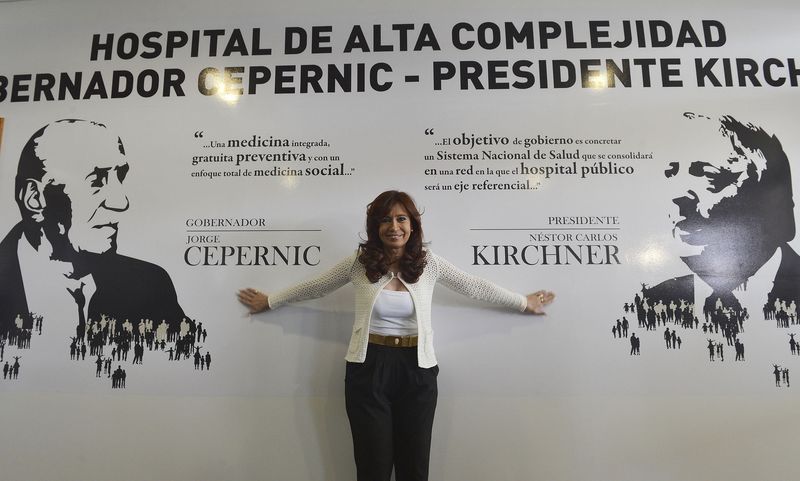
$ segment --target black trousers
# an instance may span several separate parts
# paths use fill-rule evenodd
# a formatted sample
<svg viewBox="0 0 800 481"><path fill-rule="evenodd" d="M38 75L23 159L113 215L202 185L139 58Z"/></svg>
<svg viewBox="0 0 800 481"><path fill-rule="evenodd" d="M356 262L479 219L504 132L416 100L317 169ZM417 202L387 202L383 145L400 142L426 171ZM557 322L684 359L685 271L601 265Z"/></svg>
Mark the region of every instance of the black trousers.
<svg viewBox="0 0 800 481"><path fill-rule="evenodd" d="M437 383L438 365L427 369L418 367L416 347L400 348L369 344L365 363L346 363L345 392L346 407L352 433L358 481L389 481L394 466L396 481L426 481L428 476L432 428L438 393Z"/></svg>

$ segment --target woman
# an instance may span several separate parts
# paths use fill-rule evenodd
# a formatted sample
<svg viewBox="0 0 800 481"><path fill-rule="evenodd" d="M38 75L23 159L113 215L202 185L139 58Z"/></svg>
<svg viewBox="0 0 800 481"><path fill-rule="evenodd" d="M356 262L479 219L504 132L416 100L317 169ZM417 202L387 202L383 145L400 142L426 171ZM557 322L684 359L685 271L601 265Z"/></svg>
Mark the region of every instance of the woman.
<svg viewBox="0 0 800 481"><path fill-rule="evenodd" d="M427 480L432 426L437 397L437 381L438 367L432 344L431 303L434 285L437 281L465 295L528 313L543 314L543 308L555 298L553 293L542 290L524 297L466 273L424 248L420 214L410 196L403 192L386 191L367 206L367 239L356 252L319 277L289 288L269 297L252 288L240 290L237 297L254 313L276 308L284 304L323 296L349 282L355 286L355 320L348 350L345 383L346 407L353 437L355 458L359 481L389 481L393 465L397 481Z"/></svg>

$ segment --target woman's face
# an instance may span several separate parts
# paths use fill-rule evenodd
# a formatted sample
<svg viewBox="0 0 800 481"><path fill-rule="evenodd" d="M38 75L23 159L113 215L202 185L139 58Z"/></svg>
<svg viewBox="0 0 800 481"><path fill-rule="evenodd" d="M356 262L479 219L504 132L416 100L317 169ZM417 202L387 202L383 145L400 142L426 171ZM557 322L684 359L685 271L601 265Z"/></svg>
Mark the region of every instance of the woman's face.
<svg viewBox="0 0 800 481"><path fill-rule="evenodd" d="M400 249L404 248L410 237L412 229L410 215L401 204L394 204L386 216L380 219L379 228L379 236L385 249L389 250Z"/></svg>

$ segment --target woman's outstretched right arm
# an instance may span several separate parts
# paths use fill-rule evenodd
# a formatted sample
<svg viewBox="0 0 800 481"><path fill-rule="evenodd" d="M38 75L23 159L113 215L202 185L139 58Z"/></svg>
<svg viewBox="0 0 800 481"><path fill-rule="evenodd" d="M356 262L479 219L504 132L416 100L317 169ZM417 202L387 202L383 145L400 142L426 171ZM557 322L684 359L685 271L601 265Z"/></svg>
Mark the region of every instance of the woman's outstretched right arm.
<svg viewBox="0 0 800 481"><path fill-rule="evenodd" d="M358 254L354 254L344 259L319 276L282 290L271 296L265 294L254 288L246 288L238 291L237 296L240 301L249 308L251 313L256 313L276 308L284 304L321 297L337 289L350 281L354 264Z"/></svg>

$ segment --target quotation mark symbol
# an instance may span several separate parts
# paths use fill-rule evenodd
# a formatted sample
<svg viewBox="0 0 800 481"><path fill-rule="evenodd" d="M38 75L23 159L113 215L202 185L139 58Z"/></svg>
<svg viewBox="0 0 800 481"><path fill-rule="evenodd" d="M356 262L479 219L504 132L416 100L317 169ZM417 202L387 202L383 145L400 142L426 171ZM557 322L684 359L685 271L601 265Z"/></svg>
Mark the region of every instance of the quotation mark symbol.
<svg viewBox="0 0 800 481"><path fill-rule="evenodd" d="M425 135L434 135L434 129L432 128L426 128L425 131Z"/></svg>
<svg viewBox="0 0 800 481"><path fill-rule="evenodd" d="M204 132L202 131L197 131L194 133L194 137L197 138L203 138Z"/></svg>

